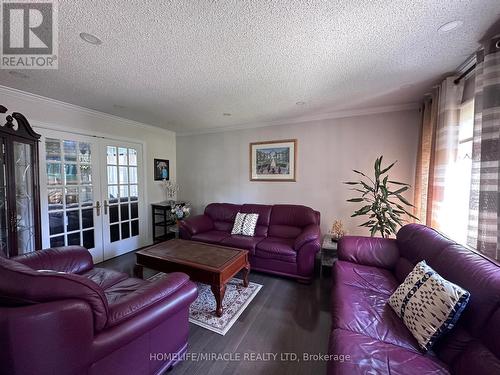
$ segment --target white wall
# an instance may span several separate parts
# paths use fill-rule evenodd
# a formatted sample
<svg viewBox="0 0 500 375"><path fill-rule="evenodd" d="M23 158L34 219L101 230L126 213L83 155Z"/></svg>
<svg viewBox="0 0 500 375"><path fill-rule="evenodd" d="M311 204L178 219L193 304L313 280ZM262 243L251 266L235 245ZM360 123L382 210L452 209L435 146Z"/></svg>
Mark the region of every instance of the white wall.
<svg viewBox="0 0 500 375"><path fill-rule="evenodd" d="M170 160L170 167L171 179L176 180L176 140L174 132L143 124L49 99L0 86L0 103L8 108L9 112L19 112L26 116L28 120L38 133L43 134L45 128L82 133L90 135L100 135L115 139L120 139L143 144L144 162L146 181L146 204L148 208L148 214L146 218L148 231L150 231L150 203L165 200L165 194L159 182L155 182L153 178L153 158L161 158ZM148 241L151 241L151 235L147 235Z"/></svg>
<svg viewBox="0 0 500 375"><path fill-rule="evenodd" d="M386 162L398 161L391 174L391 178L413 184L414 180L420 118L419 111L415 109L389 113L316 121L312 122L206 134L177 136L177 161L180 198L191 201L195 212L200 213L205 205L212 202L253 203L273 204L280 203L302 204L320 211L322 215L322 231L326 233L334 219L342 219L350 234L367 234L366 229L357 227L363 219L351 219L350 215L358 205L345 202L351 195L347 186L341 182L357 178L351 169L358 169L372 174L374 160L381 154ZM297 162L297 182L249 182L249 142L285 139L298 139ZM413 195L411 190L406 196L412 201Z"/></svg>

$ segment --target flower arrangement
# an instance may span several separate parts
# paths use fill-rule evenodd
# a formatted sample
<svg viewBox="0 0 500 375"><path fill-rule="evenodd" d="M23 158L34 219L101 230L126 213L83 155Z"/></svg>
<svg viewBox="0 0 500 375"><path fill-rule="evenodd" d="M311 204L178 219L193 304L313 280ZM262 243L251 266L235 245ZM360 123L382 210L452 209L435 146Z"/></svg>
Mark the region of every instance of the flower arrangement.
<svg viewBox="0 0 500 375"><path fill-rule="evenodd" d="M330 228L330 233L332 236L332 241L337 241L346 234L343 224L341 220L335 220L332 225L331 230Z"/></svg>
<svg viewBox="0 0 500 375"><path fill-rule="evenodd" d="M175 218L178 221L183 219L189 217L190 213L190 206L187 204L174 204L171 209L171 213Z"/></svg>
<svg viewBox="0 0 500 375"><path fill-rule="evenodd" d="M163 179L162 181L162 185L165 190L166 194L167 201L176 199L177 192L179 191L179 186L174 182L169 180Z"/></svg>

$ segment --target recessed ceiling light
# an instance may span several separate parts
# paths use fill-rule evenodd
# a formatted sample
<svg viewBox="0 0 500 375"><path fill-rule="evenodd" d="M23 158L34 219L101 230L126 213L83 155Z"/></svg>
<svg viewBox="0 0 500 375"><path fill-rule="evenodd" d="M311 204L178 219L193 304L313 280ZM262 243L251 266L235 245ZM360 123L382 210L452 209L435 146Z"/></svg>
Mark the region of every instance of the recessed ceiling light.
<svg viewBox="0 0 500 375"><path fill-rule="evenodd" d="M438 32L442 33L446 33L455 29L459 27L463 24L463 22L459 20L455 20L444 24L438 28Z"/></svg>
<svg viewBox="0 0 500 375"><path fill-rule="evenodd" d="M80 38L86 42L94 45L98 45L102 44L102 41L97 37L93 35L88 33L83 32L79 34Z"/></svg>
<svg viewBox="0 0 500 375"><path fill-rule="evenodd" d="M229 113L223 113L223 116L230 116L233 114Z"/></svg>
<svg viewBox="0 0 500 375"><path fill-rule="evenodd" d="M296 102L296 104L297 105L301 106L306 104L307 103L303 101L300 101Z"/></svg>
<svg viewBox="0 0 500 375"><path fill-rule="evenodd" d="M15 77L24 79L28 79L30 77L26 74L18 71L9 71L8 73Z"/></svg>

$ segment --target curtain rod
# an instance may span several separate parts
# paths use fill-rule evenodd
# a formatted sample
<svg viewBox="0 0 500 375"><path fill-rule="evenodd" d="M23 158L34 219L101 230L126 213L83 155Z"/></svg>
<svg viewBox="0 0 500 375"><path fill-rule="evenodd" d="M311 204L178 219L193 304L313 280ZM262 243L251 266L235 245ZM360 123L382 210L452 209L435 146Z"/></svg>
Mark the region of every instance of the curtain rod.
<svg viewBox="0 0 500 375"><path fill-rule="evenodd" d="M457 84L463 79L476 68L476 63L475 63L471 66L456 79L454 80L454 84Z"/></svg>

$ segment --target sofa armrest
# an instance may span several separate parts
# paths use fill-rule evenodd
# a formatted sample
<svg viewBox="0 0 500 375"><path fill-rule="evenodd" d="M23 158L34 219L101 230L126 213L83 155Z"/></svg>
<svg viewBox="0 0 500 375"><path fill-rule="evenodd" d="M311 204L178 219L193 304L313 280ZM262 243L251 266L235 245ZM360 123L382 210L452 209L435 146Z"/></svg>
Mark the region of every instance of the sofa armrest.
<svg viewBox="0 0 500 375"><path fill-rule="evenodd" d="M212 230L214 226L212 220L209 216L205 215L198 215L179 221L179 227L180 231L185 233L189 235L189 237L193 235L205 232Z"/></svg>
<svg viewBox="0 0 500 375"><path fill-rule="evenodd" d="M370 237L352 236L344 236L339 240L338 249L338 259L364 265L390 269L394 268L399 257L399 251L395 239L390 239Z"/></svg>
<svg viewBox="0 0 500 375"><path fill-rule="evenodd" d="M14 260L27 266L35 270L52 270L60 272L73 273L79 274L91 270L93 266L92 256L88 250L80 246L68 246L64 247L51 248L32 252L14 258Z"/></svg>
<svg viewBox="0 0 500 375"><path fill-rule="evenodd" d="M94 327L91 307L84 300L66 299L57 301L22 306L10 307L0 306L0 324L2 335L0 342L0 374L86 374L88 365L91 361L92 343L94 336Z"/></svg>
<svg viewBox="0 0 500 375"><path fill-rule="evenodd" d="M312 224L308 226L307 226L295 240L294 249L297 251L307 243L310 242L318 240L319 242L320 234L320 229L318 225Z"/></svg>
<svg viewBox="0 0 500 375"><path fill-rule="evenodd" d="M192 286L189 290L191 294L195 289L197 295L196 286L191 282L186 274L176 272L168 274L165 278L158 281L150 282L145 284L121 299L116 303L109 304L109 313L107 327L111 327L123 322L140 314L159 302L166 300L179 290L185 286ZM171 302L175 304L176 300Z"/></svg>

